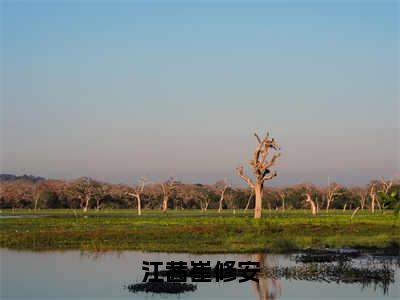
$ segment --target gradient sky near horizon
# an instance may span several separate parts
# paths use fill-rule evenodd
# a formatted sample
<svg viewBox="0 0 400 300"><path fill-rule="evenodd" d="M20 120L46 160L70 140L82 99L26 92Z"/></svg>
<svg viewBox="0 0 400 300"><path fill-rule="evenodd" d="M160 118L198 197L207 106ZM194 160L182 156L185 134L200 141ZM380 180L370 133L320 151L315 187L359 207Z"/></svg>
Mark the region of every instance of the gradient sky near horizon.
<svg viewBox="0 0 400 300"><path fill-rule="evenodd" d="M83 176L114 182L134 183L142 174L156 181L172 176L186 182L211 183L226 177L236 184L241 182L234 172L236 165L248 163L256 144L253 133L269 130L282 146L282 156L276 167L278 175L270 184L279 185L307 182L326 184L328 179L349 185L364 184L371 179L399 174L399 75L399 2L359 4L342 1L330 4L273 3L235 4L205 2L184 4L125 2L117 4L95 2L52 4L5 1L1 3L2 19L1 173L31 174L54 178L72 178Z"/></svg>

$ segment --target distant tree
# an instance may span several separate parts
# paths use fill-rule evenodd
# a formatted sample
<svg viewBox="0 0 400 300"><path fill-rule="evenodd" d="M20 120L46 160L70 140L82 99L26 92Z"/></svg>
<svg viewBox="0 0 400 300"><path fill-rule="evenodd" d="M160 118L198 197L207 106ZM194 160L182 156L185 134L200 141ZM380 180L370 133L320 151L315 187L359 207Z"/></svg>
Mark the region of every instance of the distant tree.
<svg viewBox="0 0 400 300"><path fill-rule="evenodd" d="M393 211L394 215L399 216L400 210L400 195L399 191L393 191L388 194L385 194L382 190L380 193L379 191L379 196L383 202L384 208L388 208L393 209Z"/></svg>
<svg viewBox="0 0 400 300"><path fill-rule="evenodd" d="M368 189L367 189L363 187L354 187L350 189L352 194L359 198L359 206L361 210L365 210L364 209L366 205L366 201L368 197Z"/></svg>
<svg viewBox="0 0 400 300"><path fill-rule="evenodd" d="M0 193L2 201L2 206L9 208L22 208L26 207L33 208L34 196L36 191L36 187L34 181L23 179L12 180L0 181L0 189L1 193Z"/></svg>
<svg viewBox="0 0 400 300"><path fill-rule="evenodd" d="M92 199L96 199L102 195L102 191L100 183L88 177L81 177L71 183L68 190L68 194L72 197L80 199L80 206L83 212L87 212L90 206L90 202Z"/></svg>
<svg viewBox="0 0 400 300"><path fill-rule="evenodd" d="M326 211L328 212L333 202L338 195L340 195L340 191L341 187L339 184L335 183L330 183L329 178L328 181L328 185L325 190L325 194L327 202L326 203Z"/></svg>
<svg viewBox="0 0 400 300"><path fill-rule="evenodd" d="M285 211L285 202L287 195L287 190L284 188L282 188L278 190L278 194L281 200L281 207L282 211Z"/></svg>
<svg viewBox="0 0 400 300"><path fill-rule="evenodd" d="M143 176L139 181L139 183L132 191L127 194L137 199L137 203L138 215L140 215L142 214L141 209L141 196L144 190L145 186L146 179Z"/></svg>
<svg viewBox="0 0 400 300"><path fill-rule="evenodd" d="M223 180L225 181L220 181L216 183L216 188L220 195L219 205L218 209L218 213L222 213L221 212L223 208L223 204L226 190L230 187L230 185L227 179Z"/></svg>
<svg viewBox="0 0 400 300"><path fill-rule="evenodd" d="M194 198L198 199L200 204L200 207L202 211L206 212L212 199L212 197L210 197L210 192L205 186L201 185L195 185L195 188L191 190L194 192Z"/></svg>
<svg viewBox="0 0 400 300"><path fill-rule="evenodd" d="M303 185L302 188L304 190L304 194L306 197L306 198L305 202L310 205L310 207L312 215L316 215L318 212L318 206L316 202L316 201L313 200L313 198L316 199L316 191L317 191L316 187L310 184L305 184L307 185Z"/></svg>
<svg viewBox="0 0 400 300"><path fill-rule="evenodd" d="M371 206L371 212L374 213L375 211L375 206L377 202L380 208L380 204L378 199L377 201L377 182L371 182L369 186L369 195L371 199L371 203L370 208Z"/></svg>
<svg viewBox="0 0 400 300"><path fill-rule="evenodd" d="M395 216L399 216L400 210L400 181L396 181L394 185L394 189L393 186L394 180L392 179L385 181L382 177L381 182L382 183L380 191L378 193L379 198L382 202L385 209L393 209L393 212Z"/></svg>
<svg viewBox="0 0 400 300"><path fill-rule="evenodd" d="M38 194L39 203L43 203L44 207L51 208L61 208L62 206L62 205L59 201L58 197L57 196L54 192L46 190L42 190L44 191L41 191L39 195Z"/></svg>
<svg viewBox="0 0 400 300"><path fill-rule="evenodd" d="M312 199L310 193L306 193L306 202L310 204L310 208L313 215L316 215L317 213L317 207L315 203Z"/></svg>
<svg viewBox="0 0 400 300"><path fill-rule="evenodd" d="M176 189L178 184L174 179L173 177L170 177L168 180L163 183L161 183L161 187L163 195L162 210L163 211L165 212L168 208L168 202L170 198L172 192Z"/></svg>

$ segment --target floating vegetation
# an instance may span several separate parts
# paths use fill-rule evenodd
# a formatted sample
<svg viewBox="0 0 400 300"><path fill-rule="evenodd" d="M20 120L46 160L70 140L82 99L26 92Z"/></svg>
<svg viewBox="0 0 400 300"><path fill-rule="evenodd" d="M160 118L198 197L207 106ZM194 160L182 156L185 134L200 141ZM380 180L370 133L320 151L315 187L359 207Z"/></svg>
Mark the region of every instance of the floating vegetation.
<svg viewBox="0 0 400 300"><path fill-rule="evenodd" d="M354 258L362 255L361 251L354 249L308 249L301 254L295 256L295 261L303 263L322 263L337 262L342 263L350 261Z"/></svg>
<svg viewBox="0 0 400 300"><path fill-rule="evenodd" d="M171 294L181 294L187 292L193 292L197 289L196 285L184 283L164 282L148 282L144 283L131 284L124 287L130 292L135 293L139 292L152 293L160 294L164 293Z"/></svg>
<svg viewBox="0 0 400 300"><path fill-rule="evenodd" d="M296 262L307 263L318 263L337 262L346 262L351 260L351 257L347 256L348 255L336 254L303 254L295 256L295 260Z"/></svg>
<svg viewBox="0 0 400 300"><path fill-rule="evenodd" d="M387 293L390 284L394 283L394 271L387 262L380 265L355 266L352 262L340 262L338 263L308 263L297 266L281 267L283 266L266 267L262 269L262 274L266 277L276 279L289 279L311 281L346 283L361 283L364 287L374 283L375 288L379 287L383 289L384 293Z"/></svg>

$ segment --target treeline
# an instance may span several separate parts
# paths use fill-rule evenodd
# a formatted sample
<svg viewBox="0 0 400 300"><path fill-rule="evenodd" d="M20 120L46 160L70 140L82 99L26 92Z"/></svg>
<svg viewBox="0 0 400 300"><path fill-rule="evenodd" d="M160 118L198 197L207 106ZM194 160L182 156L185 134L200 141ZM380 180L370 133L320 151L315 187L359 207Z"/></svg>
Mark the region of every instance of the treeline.
<svg viewBox="0 0 400 300"><path fill-rule="evenodd" d="M137 209L138 202L136 196L140 195L141 208L168 210L166 209L242 209L254 207L254 196L249 188L234 187L223 181L211 185L201 184L187 184L171 179L161 183L148 183L141 181L136 187L123 184L113 184L94 180L90 178L79 178L75 180L58 180L29 176L1 175L0 180L0 209L27 208L35 209L44 208L60 208L81 209L85 211L91 209L118 208L128 208ZM395 190L400 191L400 182L395 180L376 180L363 187L348 187L334 183L327 186L318 186L311 184L301 184L284 187L264 187L263 207L272 210L280 210L310 208L306 200L306 195L311 195L319 210L334 209L380 209L382 205L379 200L378 193L383 192L387 194Z"/></svg>

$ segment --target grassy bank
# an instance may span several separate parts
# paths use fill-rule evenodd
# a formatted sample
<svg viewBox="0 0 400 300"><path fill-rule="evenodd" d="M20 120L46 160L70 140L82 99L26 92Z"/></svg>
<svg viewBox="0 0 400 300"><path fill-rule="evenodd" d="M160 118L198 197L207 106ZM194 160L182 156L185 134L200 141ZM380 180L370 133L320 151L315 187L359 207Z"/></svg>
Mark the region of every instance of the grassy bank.
<svg viewBox="0 0 400 300"><path fill-rule="evenodd" d="M235 214L230 210L219 215L215 210L204 213L197 211L171 211L164 213L157 211L144 211L144 216L138 217L134 210L106 210L98 212L92 211L86 214L79 211L63 210L42 210L35 213L28 210L3 210L0 215L0 247L13 249L40 250L72 249L93 250L122 250L127 249L149 251L205 253L219 253L228 252L237 253L265 251L280 253L311 247L385 247L394 243L399 244L400 236L400 222L389 212L372 214L365 211L360 212L351 220L351 212L331 211L327 214L323 212L318 217L312 217L308 211L296 210L284 212L264 211L264 219L254 221L251 210L246 214L240 211Z"/></svg>

